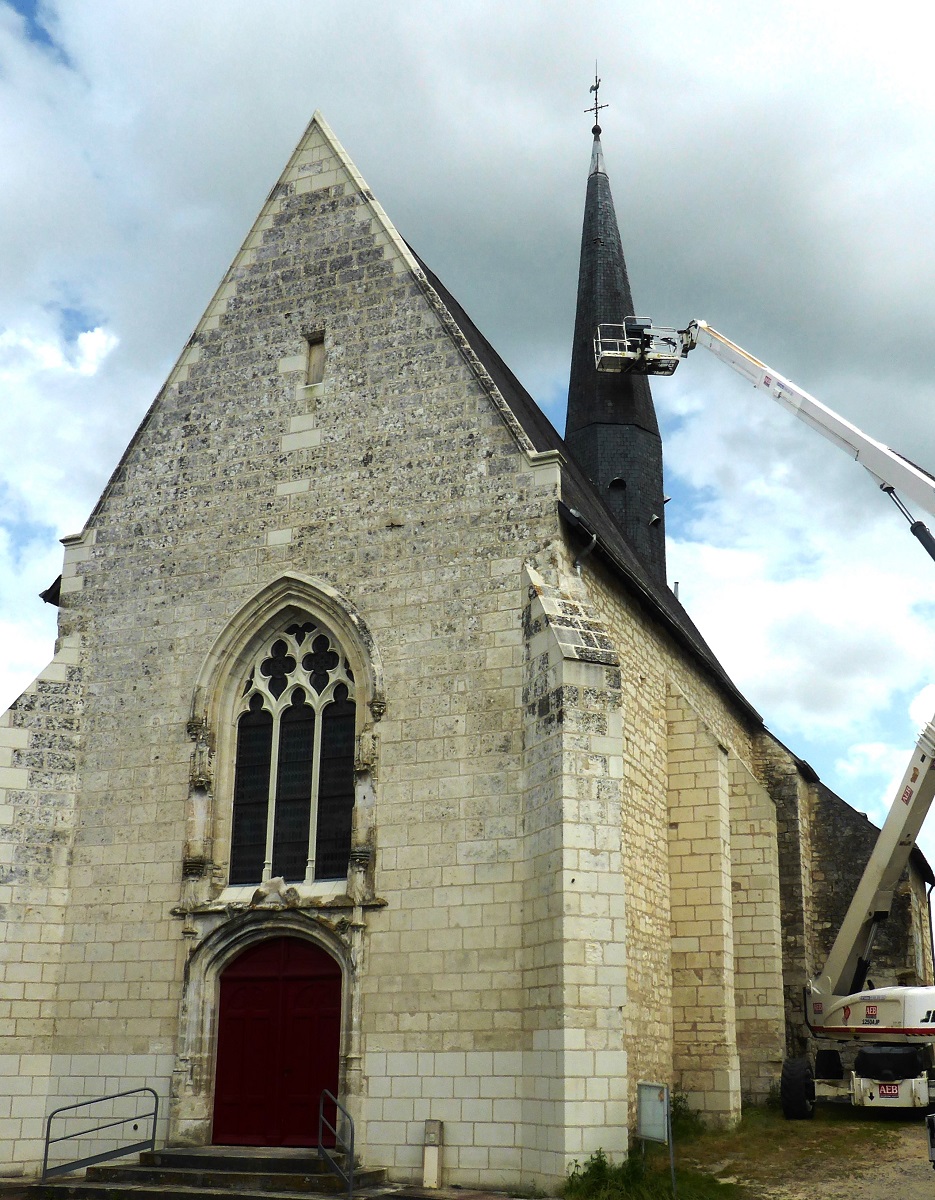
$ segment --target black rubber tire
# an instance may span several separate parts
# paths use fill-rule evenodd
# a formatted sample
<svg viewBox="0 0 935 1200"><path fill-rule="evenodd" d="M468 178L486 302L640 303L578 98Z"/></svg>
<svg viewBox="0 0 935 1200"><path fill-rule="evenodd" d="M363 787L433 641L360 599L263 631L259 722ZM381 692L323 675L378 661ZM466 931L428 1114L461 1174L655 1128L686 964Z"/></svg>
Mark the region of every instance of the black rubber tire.
<svg viewBox="0 0 935 1200"><path fill-rule="evenodd" d="M785 1059L782 1067L780 1087L780 1096L783 1115L790 1120L810 1119L814 1116L815 1100L815 1092L813 1075L811 1065L807 1058Z"/></svg>

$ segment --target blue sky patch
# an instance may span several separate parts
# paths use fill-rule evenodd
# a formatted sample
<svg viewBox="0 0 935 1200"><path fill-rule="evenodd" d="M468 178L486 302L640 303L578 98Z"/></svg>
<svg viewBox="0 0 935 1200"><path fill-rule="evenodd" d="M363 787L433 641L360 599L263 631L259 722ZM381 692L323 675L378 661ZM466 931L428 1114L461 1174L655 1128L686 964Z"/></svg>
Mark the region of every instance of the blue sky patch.
<svg viewBox="0 0 935 1200"><path fill-rule="evenodd" d="M24 19L27 39L34 44L52 53L64 63L69 62L63 49L54 39L46 23L48 10L46 5L37 0L0 0L5 3Z"/></svg>
<svg viewBox="0 0 935 1200"><path fill-rule="evenodd" d="M57 306L61 335L66 343L71 344L75 342L79 334L94 329L100 325L101 321L91 314L77 307L63 305Z"/></svg>
<svg viewBox="0 0 935 1200"><path fill-rule="evenodd" d="M48 543L50 539L55 540L56 532L55 527L39 522L24 520L5 520L2 525L10 540L11 556L16 566L22 566L28 557L35 557L36 545L40 543Z"/></svg>

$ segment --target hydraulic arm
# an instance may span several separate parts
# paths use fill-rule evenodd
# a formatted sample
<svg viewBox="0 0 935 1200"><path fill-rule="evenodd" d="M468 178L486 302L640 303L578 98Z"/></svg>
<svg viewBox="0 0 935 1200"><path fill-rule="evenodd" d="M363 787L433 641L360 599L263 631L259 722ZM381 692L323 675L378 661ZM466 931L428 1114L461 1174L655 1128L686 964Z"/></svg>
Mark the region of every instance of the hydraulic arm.
<svg viewBox="0 0 935 1200"><path fill-rule="evenodd" d="M892 499L910 524L910 530L930 555L935 560L935 538L923 521L915 520L897 493L902 494L935 516L935 478L867 434L702 321L693 321L683 330L655 326L644 318L627 317L622 325L599 325L594 342L596 367L602 371L670 375L693 348L702 345L731 368L861 464Z"/></svg>
<svg viewBox="0 0 935 1200"><path fill-rule="evenodd" d="M935 726L929 721L921 732L876 843L830 952L822 974L813 984L813 991L823 996L841 996L861 992L865 985L870 961L870 952L877 927L889 915L896 887L935 794Z"/></svg>
<svg viewBox="0 0 935 1200"><path fill-rule="evenodd" d="M874 935L891 910L894 893L935 793L935 721L928 723L920 735L879 836L820 975L810 981L805 997L806 1018L813 1034L839 1044L848 1042L859 1047L852 1070L845 1076L839 1052L826 1048L815 1054L816 1081L809 1057L785 1060L779 1089L786 1117L810 1117L816 1096L848 1098L855 1104L925 1107L935 1100L935 986L877 988L867 979ZM656 326L644 318L626 317L621 325L600 325L593 340L597 370L670 376L693 348L701 345L863 466L895 503L930 556L935 560L935 539L922 521L914 519L896 490L935 516L935 478L871 437L705 323L695 320L683 330ZM935 1123L931 1135L935 1163Z"/></svg>

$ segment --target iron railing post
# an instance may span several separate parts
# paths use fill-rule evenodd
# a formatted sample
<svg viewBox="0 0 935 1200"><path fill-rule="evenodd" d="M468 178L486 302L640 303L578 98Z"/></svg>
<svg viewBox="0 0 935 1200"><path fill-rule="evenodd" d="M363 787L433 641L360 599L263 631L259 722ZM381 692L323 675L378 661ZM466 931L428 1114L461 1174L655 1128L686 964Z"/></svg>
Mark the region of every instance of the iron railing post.
<svg viewBox="0 0 935 1200"><path fill-rule="evenodd" d="M355 1132L353 1119L348 1111L331 1092L326 1089L321 1092L319 1105L318 1145L319 1157L323 1159L331 1171L344 1181L347 1187L347 1200L352 1199L354 1178ZM334 1135L335 1149L340 1148L344 1153L346 1170L342 1169L335 1155L331 1155L324 1144L324 1133L326 1129ZM331 1124L325 1116L325 1101L330 1101L335 1107L335 1125ZM349 1134L349 1141L342 1137L337 1127L339 1115L343 1115Z"/></svg>
<svg viewBox="0 0 935 1200"><path fill-rule="evenodd" d="M85 1167L138 1151L155 1149L156 1130L158 1121L158 1095L153 1088L146 1086L59 1107L52 1111L46 1119L46 1130L41 1181ZM50 1168L48 1162L51 1145L79 1138L87 1138L106 1129L152 1119L150 1137L116 1149L75 1159ZM51 1138L51 1128L53 1119L63 1113L146 1092L153 1097L152 1111L100 1123L96 1126L56 1138Z"/></svg>

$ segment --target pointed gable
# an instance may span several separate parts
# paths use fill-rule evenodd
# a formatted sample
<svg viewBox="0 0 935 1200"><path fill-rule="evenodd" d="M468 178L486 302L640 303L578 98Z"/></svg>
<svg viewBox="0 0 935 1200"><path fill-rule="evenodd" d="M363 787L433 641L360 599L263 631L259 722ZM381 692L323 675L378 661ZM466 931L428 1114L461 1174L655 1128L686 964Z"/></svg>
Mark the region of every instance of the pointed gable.
<svg viewBox="0 0 935 1200"><path fill-rule="evenodd" d="M591 539L636 596L744 706L706 643L613 509L614 492L596 483L451 293L403 240L322 116L316 113L102 495L80 540L93 540L111 496L130 543L164 536L158 509L195 504L206 522L220 511L235 511L229 495L253 487L264 521L258 552L261 577L269 548L311 538L306 526L326 518L335 529L353 522L364 505L428 505L447 484L437 471L427 489L405 495L385 471L418 438L419 452L406 466L414 471L424 457L441 463L436 447L461 442L470 456L487 458L477 432L500 426L524 469L542 469L541 479L555 479L559 513L575 538ZM341 445L351 422L354 436L366 439L365 470L354 467L357 484L325 505L321 477L343 469ZM490 407L455 417L445 412L437 374L442 361L449 384L458 373L485 394ZM320 336L326 361L322 382L310 382L308 350ZM254 567L229 573L241 585L258 577ZM603 190L606 180L596 141L597 179L592 186ZM393 523L406 513L393 510Z"/></svg>
<svg viewBox="0 0 935 1200"><path fill-rule="evenodd" d="M135 453L141 439L167 405L181 401L195 374L201 373L208 348L223 325L229 328L246 309L281 325L293 324L300 340L317 338L331 317L331 329L357 326L386 293L375 280L388 272L414 286L437 321L436 335L453 342L459 355L489 397L518 449L535 458L537 448L436 288L429 274L398 232L320 112L316 112L159 393L128 446L88 521L90 528ZM312 294L334 293L324 308L306 320L289 298L269 295L269 277L282 267L287 257L291 297L300 295L314 304ZM307 382L306 350L293 339L292 353L279 360L278 371L300 387ZM326 231L324 217L354 231L355 254L347 249L352 243L342 239L340 252L331 252L337 243L334 230ZM380 345L374 345L371 379L385 378L387 361ZM289 432L303 434L306 445L315 439L311 432L312 415L296 416L302 427ZM342 306L334 287L355 289L353 306ZM317 207L299 216L297 207L314 195Z"/></svg>

